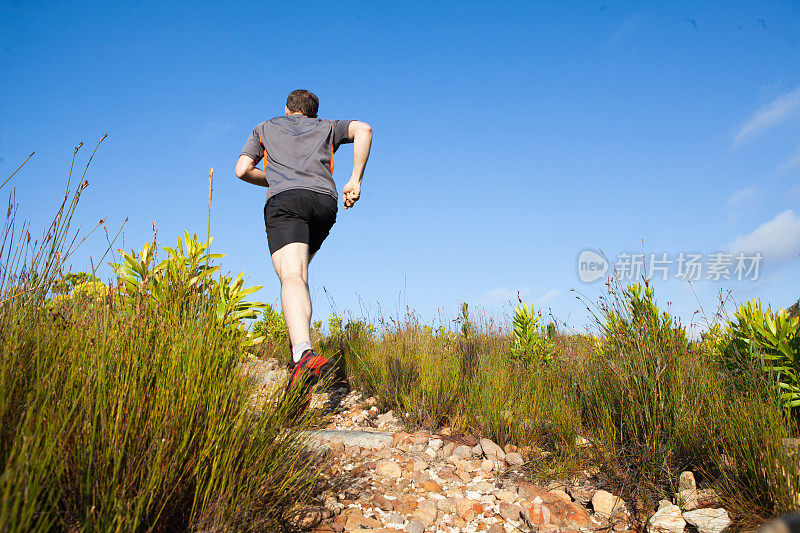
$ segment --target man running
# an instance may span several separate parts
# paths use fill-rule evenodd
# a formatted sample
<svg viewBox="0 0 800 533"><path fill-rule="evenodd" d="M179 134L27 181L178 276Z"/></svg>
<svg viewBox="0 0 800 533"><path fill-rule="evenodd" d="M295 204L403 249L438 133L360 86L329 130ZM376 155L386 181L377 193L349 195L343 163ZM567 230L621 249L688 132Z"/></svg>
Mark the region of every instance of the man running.
<svg viewBox="0 0 800 533"><path fill-rule="evenodd" d="M341 144L354 142L354 161L351 177L342 190L344 209L351 208L359 199L362 178L371 148L372 130L368 124L353 120L325 120L317 118L319 103L317 96L306 90L294 90L287 98L284 116L275 117L257 125L245 144L235 168L236 176L251 184L268 187L264 215L269 249L274 267L280 281L282 310L290 337L293 365L288 389L300 382L306 389L330 374L334 366L326 358L315 353L310 342L311 301L308 286L308 265L336 221L338 195L333 176L334 154ZM264 171L255 167L263 159Z"/></svg>

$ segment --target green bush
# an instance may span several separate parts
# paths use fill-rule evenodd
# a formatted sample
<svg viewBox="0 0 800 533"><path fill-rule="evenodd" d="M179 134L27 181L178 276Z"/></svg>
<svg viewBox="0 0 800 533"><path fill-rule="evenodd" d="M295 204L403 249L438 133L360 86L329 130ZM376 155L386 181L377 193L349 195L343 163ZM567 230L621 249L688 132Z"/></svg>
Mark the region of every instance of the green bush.
<svg viewBox="0 0 800 533"><path fill-rule="evenodd" d="M276 345L281 347L285 345L289 342L289 337L285 319L282 313L269 304L265 304L259 319L253 327L253 333L264 337Z"/></svg>
<svg viewBox="0 0 800 533"><path fill-rule="evenodd" d="M209 263L214 260L222 258L226 254L214 254L210 252L211 239L204 243L199 242L197 236L185 232L184 237L178 239L177 248L163 247L169 256L155 265L155 243L146 243L139 253L120 250L123 261L112 265L121 285L123 303L130 312L136 313L137 295L144 294L157 303L189 300L199 294L204 294L214 306L217 325L228 333L242 336L247 347L262 343L263 338L248 331L242 323L243 319L253 319L257 317L257 310L266 304L244 300L247 296L259 290L261 286L244 288L243 273L234 278L228 276L212 277L221 267Z"/></svg>
<svg viewBox="0 0 800 533"><path fill-rule="evenodd" d="M549 361L553 355L553 345L547 329L540 324L540 316L534 312L533 303L529 307L521 301L515 308L515 312L512 324L515 341L512 353L514 359L528 361Z"/></svg>
<svg viewBox="0 0 800 533"><path fill-rule="evenodd" d="M760 300L743 303L735 313L734 320L730 322L726 337L717 330L715 338L721 339L717 346L727 367L737 370L748 363L741 358L752 358L766 372L773 376L781 390L781 398L788 409L800 406L800 330L800 317L789 318L785 309L774 312L768 308L763 311Z"/></svg>

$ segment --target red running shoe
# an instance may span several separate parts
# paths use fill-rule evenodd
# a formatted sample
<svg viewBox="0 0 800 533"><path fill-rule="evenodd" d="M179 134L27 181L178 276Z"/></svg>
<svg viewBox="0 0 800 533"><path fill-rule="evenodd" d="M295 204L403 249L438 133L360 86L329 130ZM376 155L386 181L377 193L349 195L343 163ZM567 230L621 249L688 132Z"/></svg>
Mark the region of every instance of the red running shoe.
<svg viewBox="0 0 800 533"><path fill-rule="evenodd" d="M334 365L326 358L318 354L312 349L308 349L303 354L300 360L293 366L287 387L287 392L297 385L301 385L304 391L306 391L319 382L332 377L334 373Z"/></svg>

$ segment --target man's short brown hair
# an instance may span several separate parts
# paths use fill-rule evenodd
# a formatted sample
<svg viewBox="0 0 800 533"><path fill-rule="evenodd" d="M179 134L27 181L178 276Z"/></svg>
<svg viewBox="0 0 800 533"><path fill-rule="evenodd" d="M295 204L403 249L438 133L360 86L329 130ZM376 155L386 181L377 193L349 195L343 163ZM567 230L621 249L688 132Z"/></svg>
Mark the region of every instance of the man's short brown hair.
<svg viewBox="0 0 800 533"><path fill-rule="evenodd" d="M319 105L319 100L316 95L307 90L294 90L289 95L287 99L286 106L291 113L300 112L305 116L311 118L316 118L317 116Z"/></svg>

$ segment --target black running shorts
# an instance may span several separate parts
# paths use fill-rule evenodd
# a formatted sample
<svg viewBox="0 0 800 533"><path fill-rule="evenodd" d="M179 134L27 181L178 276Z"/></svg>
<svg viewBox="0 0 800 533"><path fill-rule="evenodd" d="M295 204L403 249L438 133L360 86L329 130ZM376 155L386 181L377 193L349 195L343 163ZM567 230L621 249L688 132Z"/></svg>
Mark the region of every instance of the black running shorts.
<svg viewBox="0 0 800 533"><path fill-rule="evenodd" d="M337 200L330 195L304 189L291 189L279 193L269 198L264 207L264 215L269 249L271 255L287 244L298 242L309 244L309 255L318 251L335 222L338 208Z"/></svg>

